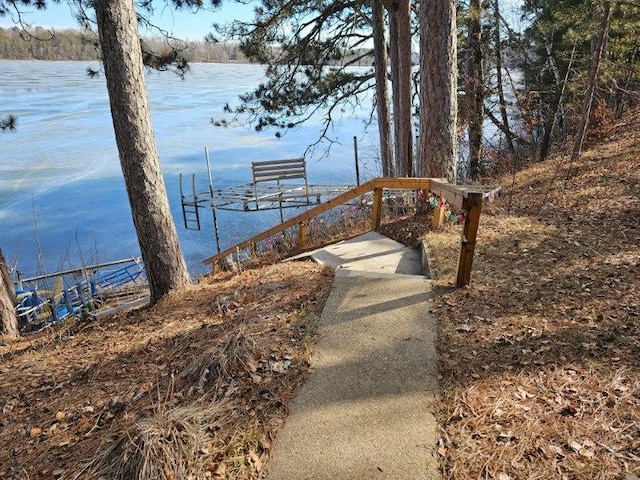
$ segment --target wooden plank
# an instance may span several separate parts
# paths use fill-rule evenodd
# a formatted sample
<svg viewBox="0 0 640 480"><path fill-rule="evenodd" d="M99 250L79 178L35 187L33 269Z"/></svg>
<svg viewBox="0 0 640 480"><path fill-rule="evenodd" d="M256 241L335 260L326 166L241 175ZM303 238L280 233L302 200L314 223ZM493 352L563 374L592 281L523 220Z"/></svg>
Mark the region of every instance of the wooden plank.
<svg viewBox="0 0 640 480"><path fill-rule="evenodd" d="M442 198L450 205L456 208L463 208L463 203L465 196L465 190L463 186L457 186L444 181L433 179L431 183L430 190L436 195Z"/></svg>
<svg viewBox="0 0 640 480"><path fill-rule="evenodd" d="M274 175L301 174L305 174L306 172L304 168L294 168L296 169L290 168L292 169L271 169L255 170L254 173L255 177L261 176L261 177Z"/></svg>
<svg viewBox="0 0 640 480"><path fill-rule="evenodd" d="M431 179L427 178L407 177L401 178L388 177L384 178L378 178L372 181L376 188L398 189L411 190L429 190L431 183Z"/></svg>
<svg viewBox="0 0 640 480"><path fill-rule="evenodd" d="M461 246L458 267L456 285L460 287L469 285L479 223L483 200L483 195L480 193L470 193L467 199L465 199L463 207L467 212L461 239Z"/></svg>
<svg viewBox="0 0 640 480"><path fill-rule="evenodd" d="M255 174L260 174L281 172L285 173L290 172L294 172L305 173L306 169L304 165L299 165L301 166L295 165L297 166L287 166L265 167L259 168L255 166L253 170Z"/></svg>
<svg viewBox="0 0 640 480"><path fill-rule="evenodd" d="M451 205L457 208L461 208L468 187L451 184L443 179L408 177L406 178L379 178L374 181L376 187L392 189L420 190L431 191L438 196L446 200Z"/></svg>
<svg viewBox="0 0 640 480"><path fill-rule="evenodd" d="M274 173L270 172L264 174L254 173L254 181L256 182L273 181L291 179L305 178L307 174L303 171L299 172L282 172Z"/></svg>
<svg viewBox="0 0 640 480"><path fill-rule="evenodd" d="M253 171L257 174L261 174L275 172L300 172L305 173L306 169L304 165L290 165L286 166L282 166L264 167L258 168L260 167L254 167Z"/></svg>
<svg viewBox="0 0 640 480"><path fill-rule="evenodd" d="M260 161L252 162L252 166L264 166L284 164L302 163L303 165L305 162L304 156L299 158L289 159L276 160L264 161Z"/></svg>

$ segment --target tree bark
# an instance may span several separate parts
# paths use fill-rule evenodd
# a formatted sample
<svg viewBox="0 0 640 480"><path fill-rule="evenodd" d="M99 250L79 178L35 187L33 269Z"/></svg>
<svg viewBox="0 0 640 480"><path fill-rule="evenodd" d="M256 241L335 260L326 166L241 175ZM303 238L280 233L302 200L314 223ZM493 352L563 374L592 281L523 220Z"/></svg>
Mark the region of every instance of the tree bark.
<svg viewBox="0 0 640 480"><path fill-rule="evenodd" d="M120 160L138 239L150 287L152 304L171 291L189 284L190 280L178 240L175 226L170 210L151 121L136 14L133 0L95 0L94 3L113 122Z"/></svg>
<svg viewBox="0 0 640 480"><path fill-rule="evenodd" d="M422 177L445 177L451 182L456 182L456 165L457 153L456 130L457 100L457 69L456 4L454 0L422 1L420 5L420 109L419 172Z"/></svg>
<svg viewBox="0 0 640 480"><path fill-rule="evenodd" d="M378 116L378 126L380 141L380 146L382 169L383 176L388 177L395 177L395 166L393 152L393 143L391 139L391 118L389 100L389 93L387 75L388 66L387 43L385 37L385 28L384 7L380 0L371 0L372 12L372 24L374 47L374 61L376 84L376 105Z"/></svg>
<svg viewBox="0 0 640 480"><path fill-rule="evenodd" d="M609 27L609 20L611 8L611 0L604 0L604 4L600 19L600 30L598 35L595 40L591 61L589 75L587 82L587 87L583 105L581 122L577 131L571 159L576 160L580 155L591 111L599 67L603 54Z"/></svg>
<svg viewBox="0 0 640 480"><path fill-rule="evenodd" d="M478 179L483 172L481 150L482 144L484 113L484 93L483 56L481 40L481 18L482 12L480 0L470 0L467 40L465 92L466 114L468 127L469 147L469 174L472 180Z"/></svg>
<svg viewBox="0 0 640 480"><path fill-rule="evenodd" d="M411 0L402 0L399 2L398 17L398 48L400 79L400 111L398 112L400 127L398 134L396 134L396 141L399 145L397 161L401 164L405 176L414 176L413 167L413 138L411 73L412 75L411 40Z"/></svg>
<svg viewBox="0 0 640 480"><path fill-rule="evenodd" d="M393 87L393 109L394 137L396 168L397 175L403 177L413 175L413 140L411 106L411 26L410 21L411 5L410 0L400 0L390 12L390 33L391 63Z"/></svg>
<svg viewBox="0 0 640 480"><path fill-rule="evenodd" d="M18 318L15 307L16 303L14 289L9 276L8 267L1 249L0 250L0 334L11 337L15 337L19 336L19 329Z"/></svg>
<svg viewBox="0 0 640 480"><path fill-rule="evenodd" d="M397 4L388 8L389 20L389 54L391 78L391 94L392 112L393 134L394 164L394 169L397 176L404 176L400 164L398 137L398 132L400 128L399 118L397 113L400 109L400 107L399 53L397 48L398 38Z"/></svg>

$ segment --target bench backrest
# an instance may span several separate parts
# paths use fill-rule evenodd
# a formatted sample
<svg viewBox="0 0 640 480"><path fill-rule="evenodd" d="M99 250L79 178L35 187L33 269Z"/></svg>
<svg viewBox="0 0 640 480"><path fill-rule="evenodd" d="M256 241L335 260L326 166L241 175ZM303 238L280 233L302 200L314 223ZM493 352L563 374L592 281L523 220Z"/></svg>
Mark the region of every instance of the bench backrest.
<svg viewBox="0 0 640 480"><path fill-rule="evenodd" d="M252 168L254 185L259 182L274 181L280 182L280 180L301 179L305 179L305 184L307 179L306 168L306 162L304 158L292 159L252 162Z"/></svg>

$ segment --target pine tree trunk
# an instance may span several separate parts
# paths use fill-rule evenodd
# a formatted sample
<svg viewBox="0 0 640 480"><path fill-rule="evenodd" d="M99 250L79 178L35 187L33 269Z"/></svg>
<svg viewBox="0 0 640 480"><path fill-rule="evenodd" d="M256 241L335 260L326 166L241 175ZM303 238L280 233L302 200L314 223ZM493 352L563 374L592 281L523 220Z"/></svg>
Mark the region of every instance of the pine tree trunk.
<svg viewBox="0 0 640 480"><path fill-rule="evenodd" d="M400 128L396 135L396 141L399 146L397 160L402 167L403 176L414 176L413 167L413 134L412 111L412 78L411 37L411 0L400 0L398 11L398 45L397 43L399 61L400 103L398 113Z"/></svg>
<svg viewBox="0 0 640 480"><path fill-rule="evenodd" d="M389 54L391 78L391 91L392 113L394 158L396 174L401 176L401 172L399 165L397 137L397 132L399 128L398 118L396 112L400 110L399 56L397 47L398 39L398 23L397 19L396 8L388 9L389 17Z"/></svg>
<svg viewBox="0 0 640 480"><path fill-rule="evenodd" d="M484 114L484 79L482 63L481 26L481 17L482 13L480 0L471 0L469 8L469 15L467 41L466 62L465 96L466 102L466 114L468 126L469 148L469 172L471 179L478 179L482 173L482 161L481 154Z"/></svg>
<svg viewBox="0 0 640 480"><path fill-rule="evenodd" d="M0 334L11 337L15 337L19 336L18 317L15 308L15 296L14 289L9 276L8 267L1 249L0 250Z"/></svg>
<svg viewBox="0 0 640 480"><path fill-rule="evenodd" d="M395 177L395 165L393 155L393 143L391 139L391 121L387 75L388 64L387 45L385 37L385 27L384 8L380 0L371 0L372 10L372 20L374 48L375 75L376 81L376 105L378 116L378 127L380 139L380 145L382 169L383 176L388 177Z"/></svg>
<svg viewBox="0 0 640 480"><path fill-rule="evenodd" d="M411 176L413 160L413 138L411 118L411 55L410 0L400 0L390 12L390 54L392 75L394 140L396 168L396 174L401 177Z"/></svg>
<svg viewBox="0 0 640 480"><path fill-rule="evenodd" d="M142 60L136 13L133 0L94 0L104 67L120 161L131 207L132 215L150 287L152 304L171 291L187 285L190 280L178 240L175 225L172 218L152 127Z"/></svg>
<svg viewBox="0 0 640 480"><path fill-rule="evenodd" d="M456 2L452 0L422 1L420 5L420 111L419 172L421 176L432 177L445 177L451 182L456 182L456 164L457 154L456 131L457 99L457 69Z"/></svg>

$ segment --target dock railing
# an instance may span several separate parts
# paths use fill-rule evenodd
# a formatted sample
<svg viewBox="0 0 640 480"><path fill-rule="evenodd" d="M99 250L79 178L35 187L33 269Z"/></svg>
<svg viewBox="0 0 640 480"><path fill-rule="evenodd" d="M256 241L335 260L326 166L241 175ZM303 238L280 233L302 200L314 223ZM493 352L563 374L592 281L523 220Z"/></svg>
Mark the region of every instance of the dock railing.
<svg viewBox="0 0 640 480"><path fill-rule="evenodd" d="M75 268L21 279L16 284L16 292L18 303L15 307L20 319L21 329L42 328L61 321L70 316L81 314L96 309L107 297L111 297L121 291L130 296L131 292L125 292L126 287L133 286L143 287L146 283L144 264L139 256L131 258ZM53 289L38 289L38 282L43 280L56 278ZM105 272L106 267L118 267Z"/></svg>
<svg viewBox="0 0 640 480"><path fill-rule="evenodd" d="M384 189L401 190L420 190L431 193L443 199L451 206L467 211L462 232L456 286L464 286L469 285L478 228L483 201L491 201L501 188L478 185L457 185L448 183L446 179L432 178L379 178L371 180L333 198L249 239L239 243L203 261L204 264L212 265L215 272L219 269L221 261L233 254L237 254L240 250L249 249L254 253L257 243L293 227L298 227L298 244L300 249L307 249L307 227L309 220L331 209L369 193L373 192L371 231L380 226L383 194Z"/></svg>

